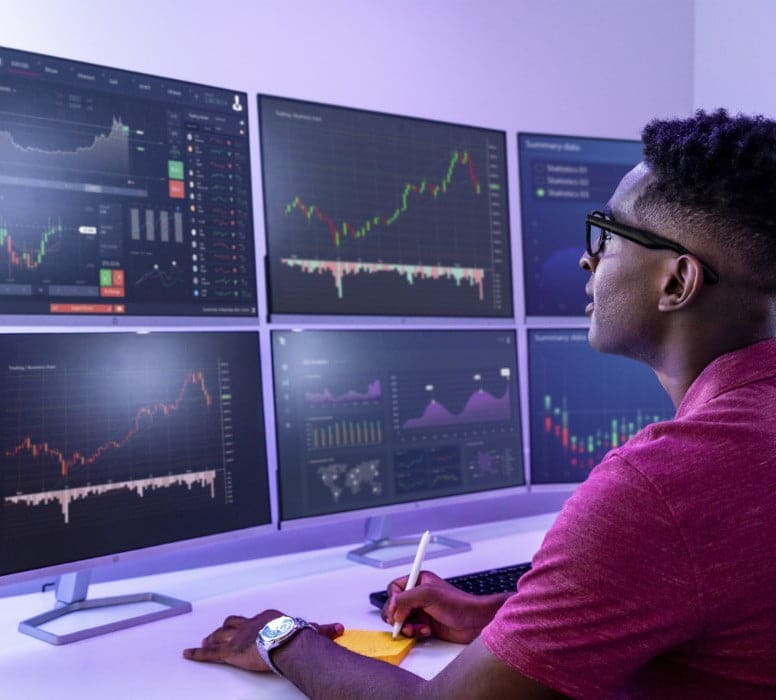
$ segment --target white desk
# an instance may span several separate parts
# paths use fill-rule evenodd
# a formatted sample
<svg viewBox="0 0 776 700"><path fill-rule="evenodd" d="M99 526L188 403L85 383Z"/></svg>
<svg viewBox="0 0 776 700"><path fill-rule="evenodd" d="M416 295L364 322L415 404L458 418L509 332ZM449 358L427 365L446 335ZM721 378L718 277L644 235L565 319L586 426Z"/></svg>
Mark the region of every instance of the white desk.
<svg viewBox="0 0 776 700"><path fill-rule="evenodd" d="M350 562L345 555L352 546L313 551L101 584L90 586L89 598L136 592L152 591L192 601L194 612L58 647L18 633L18 621L53 608L53 593L40 593L0 599L0 698L24 700L78 698L82 700L162 700L203 698L225 700L297 698L302 696L291 684L271 674L253 674L220 665L200 664L182 659L181 649L195 645L232 613L251 615L270 606L317 622L342 622L347 628L388 629L368 600L368 592L384 588L389 580L404 573L402 566L382 570ZM445 532L472 544L472 552L433 559L425 566L444 577L531 559L556 514L548 514ZM461 646L433 640L417 645L403 663L402 667L429 679L460 653Z"/></svg>

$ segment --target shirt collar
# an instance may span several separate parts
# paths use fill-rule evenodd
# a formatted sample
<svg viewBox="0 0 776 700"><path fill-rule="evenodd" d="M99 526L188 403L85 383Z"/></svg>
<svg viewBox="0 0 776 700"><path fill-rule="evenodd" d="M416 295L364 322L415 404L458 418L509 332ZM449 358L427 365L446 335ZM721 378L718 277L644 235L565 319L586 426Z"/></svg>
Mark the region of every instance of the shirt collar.
<svg viewBox="0 0 776 700"><path fill-rule="evenodd" d="M719 356L706 366L690 386L679 406L675 416L679 418L721 394L749 383L776 376L776 338L771 338Z"/></svg>

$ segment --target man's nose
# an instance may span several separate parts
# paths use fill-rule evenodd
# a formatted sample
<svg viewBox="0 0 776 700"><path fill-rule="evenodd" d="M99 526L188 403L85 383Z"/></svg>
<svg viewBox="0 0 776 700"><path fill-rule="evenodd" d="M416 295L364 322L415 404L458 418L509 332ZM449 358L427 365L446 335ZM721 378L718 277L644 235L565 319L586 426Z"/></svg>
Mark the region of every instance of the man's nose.
<svg viewBox="0 0 776 700"><path fill-rule="evenodd" d="M590 256L586 250L582 255L579 260L579 267L584 270L591 273L594 271L597 260L597 256Z"/></svg>

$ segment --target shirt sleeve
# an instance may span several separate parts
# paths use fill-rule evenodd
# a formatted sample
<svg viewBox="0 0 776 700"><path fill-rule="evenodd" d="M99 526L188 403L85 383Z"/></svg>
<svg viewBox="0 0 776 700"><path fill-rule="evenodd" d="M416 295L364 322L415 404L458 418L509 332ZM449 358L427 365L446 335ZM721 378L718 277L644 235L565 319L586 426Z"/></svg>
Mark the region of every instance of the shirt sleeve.
<svg viewBox="0 0 776 700"><path fill-rule="evenodd" d="M533 560L533 568L521 579L518 593L510 598L482 633L483 642L492 653L510 667L554 689L577 698L603 698L625 685L628 677L654 657L692 637L700 624L697 588L693 567L675 518L651 481L617 455L611 453L569 498Z"/></svg>

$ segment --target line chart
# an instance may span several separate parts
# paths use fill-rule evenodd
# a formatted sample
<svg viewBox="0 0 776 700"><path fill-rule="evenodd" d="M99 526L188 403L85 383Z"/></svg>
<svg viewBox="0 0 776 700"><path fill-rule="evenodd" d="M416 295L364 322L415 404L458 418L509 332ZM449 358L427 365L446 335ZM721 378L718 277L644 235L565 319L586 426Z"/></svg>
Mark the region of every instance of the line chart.
<svg viewBox="0 0 776 700"><path fill-rule="evenodd" d="M49 458L56 462L63 477L67 477L73 468L86 466L94 464L111 451L120 449L125 446L139 433L145 422L158 416L167 416L178 411L190 386L198 388L201 392L208 410L212 405L213 399L206 385L203 372L199 370L187 374L176 399L169 403L159 402L150 406L141 407L136 414L130 428L121 438L108 440L87 455L77 450L67 457L64 452L52 446L47 441L36 441L28 435L17 445L5 453L6 457L13 458L26 453L33 458Z"/></svg>

